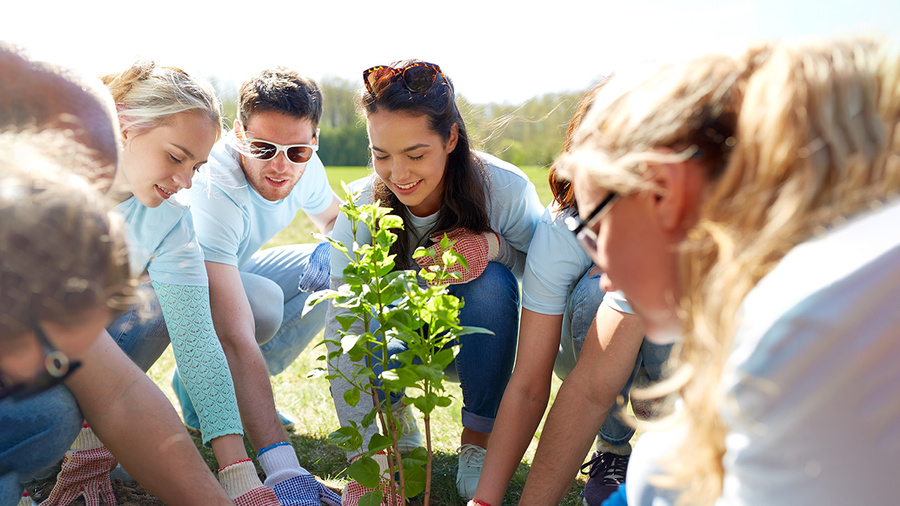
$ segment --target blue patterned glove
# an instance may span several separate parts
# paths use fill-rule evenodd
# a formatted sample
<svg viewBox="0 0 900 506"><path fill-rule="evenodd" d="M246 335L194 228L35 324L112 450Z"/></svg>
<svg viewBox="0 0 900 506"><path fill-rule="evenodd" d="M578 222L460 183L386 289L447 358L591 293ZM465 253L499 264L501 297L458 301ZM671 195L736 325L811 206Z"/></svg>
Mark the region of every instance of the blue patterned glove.
<svg viewBox="0 0 900 506"><path fill-rule="evenodd" d="M310 293L325 289L329 287L330 275L330 243L326 241L319 244L310 256L307 265L306 269L300 278L298 286L301 291Z"/></svg>
<svg viewBox="0 0 900 506"><path fill-rule="evenodd" d="M277 497L283 506L318 506L322 505L331 506L340 506L341 502L340 496L317 481L314 477L309 474L304 474L281 481L272 487Z"/></svg>

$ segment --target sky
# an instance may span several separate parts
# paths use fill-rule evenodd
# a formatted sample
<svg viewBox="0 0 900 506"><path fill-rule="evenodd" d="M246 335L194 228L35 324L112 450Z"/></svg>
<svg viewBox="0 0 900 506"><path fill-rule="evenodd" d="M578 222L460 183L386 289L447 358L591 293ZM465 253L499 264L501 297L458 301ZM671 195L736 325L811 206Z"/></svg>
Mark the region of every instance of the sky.
<svg viewBox="0 0 900 506"><path fill-rule="evenodd" d="M409 57L437 63L453 81L457 92L473 103L518 103L548 93L584 90L600 78L635 63L686 57L705 52L736 52L753 40L790 39L869 33L900 37L900 0L663 0L443 1L274 0L237 3L229 0L196 2L192 0L116 1L3 0L0 10L0 39L24 46L35 59L50 60L93 74L122 70L136 57L149 58L216 81L220 90L235 93L243 79L263 68L282 64L313 78L338 77L360 82L363 69Z"/></svg>

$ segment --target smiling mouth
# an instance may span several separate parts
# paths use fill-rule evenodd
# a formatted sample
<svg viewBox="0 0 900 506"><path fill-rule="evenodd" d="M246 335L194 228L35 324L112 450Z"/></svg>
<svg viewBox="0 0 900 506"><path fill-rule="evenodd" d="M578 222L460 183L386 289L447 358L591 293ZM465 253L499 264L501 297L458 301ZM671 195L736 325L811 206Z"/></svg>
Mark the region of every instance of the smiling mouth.
<svg viewBox="0 0 900 506"><path fill-rule="evenodd" d="M396 187L397 187L402 190L408 190L412 188L418 184L421 180L406 184L402 184L394 183Z"/></svg>
<svg viewBox="0 0 900 506"><path fill-rule="evenodd" d="M159 185L155 185L156 187L164 193L170 196L175 194L176 193L175 191L171 191Z"/></svg>

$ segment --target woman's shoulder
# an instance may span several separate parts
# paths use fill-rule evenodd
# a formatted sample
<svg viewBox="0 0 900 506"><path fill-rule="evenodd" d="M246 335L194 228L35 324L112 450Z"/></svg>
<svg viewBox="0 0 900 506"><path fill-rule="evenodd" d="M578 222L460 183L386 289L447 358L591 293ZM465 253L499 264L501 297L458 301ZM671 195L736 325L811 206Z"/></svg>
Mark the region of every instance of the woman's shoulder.
<svg viewBox="0 0 900 506"><path fill-rule="evenodd" d="M476 152L476 156L478 157L485 169L486 174L493 179L499 178L513 182L518 181L525 183L530 183L529 179L523 171L515 165L489 154L482 152Z"/></svg>

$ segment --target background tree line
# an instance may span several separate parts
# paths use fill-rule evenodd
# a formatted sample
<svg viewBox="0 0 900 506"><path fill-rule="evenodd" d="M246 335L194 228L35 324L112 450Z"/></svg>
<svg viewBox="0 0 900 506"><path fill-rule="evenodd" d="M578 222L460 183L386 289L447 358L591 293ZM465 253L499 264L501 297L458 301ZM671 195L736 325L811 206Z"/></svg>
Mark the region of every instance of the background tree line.
<svg viewBox="0 0 900 506"><path fill-rule="evenodd" d="M549 166L560 153L567 125L583 92L545 94L518 105L504 104L474 104L467 101L463 95L457 96L457 102L476 147L519 166ZM369 161L368 141L363 117L356 112L356 100L359 86L357 82L342 78L328 77L319 81L323 94L325 106L320 128L321 132L319 154L326 166L366 166ZM220 90L229 126L235 117L236 99L233 91Z"/></svg>

